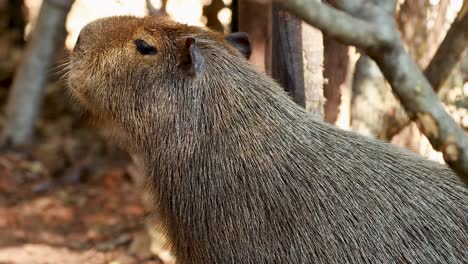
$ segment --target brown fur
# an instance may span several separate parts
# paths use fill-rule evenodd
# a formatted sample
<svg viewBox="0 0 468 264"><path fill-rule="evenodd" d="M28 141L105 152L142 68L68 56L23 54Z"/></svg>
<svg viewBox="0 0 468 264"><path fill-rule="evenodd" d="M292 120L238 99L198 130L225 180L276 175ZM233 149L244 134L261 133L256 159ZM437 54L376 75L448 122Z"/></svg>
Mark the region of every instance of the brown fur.
<svg viewBox="0 0 468 264"><path fill-rule="evenodd" d="M70 91L93 116L108 123L118 132L119 140L130 152L140 157L151 189L154 193L155 210L161 217L179 263L468 263L468 190L449 169L391 145L338 129L312 116L292 102L277 83L257 71L222 36L210 31L179 24L166 19L156 18L114 17L93 22L83 30L78 48L72 58L69 75ZM158 55L145 56L138 53L133 42L138 37L158 48ZM197 42L186 42L191 37Z"/></svg>

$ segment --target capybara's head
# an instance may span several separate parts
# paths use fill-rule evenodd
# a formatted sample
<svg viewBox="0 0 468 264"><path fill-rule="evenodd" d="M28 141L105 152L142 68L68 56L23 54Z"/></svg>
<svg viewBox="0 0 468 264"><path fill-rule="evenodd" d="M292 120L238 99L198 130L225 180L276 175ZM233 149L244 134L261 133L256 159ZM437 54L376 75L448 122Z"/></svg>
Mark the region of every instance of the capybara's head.
<svg viewBox="0 0 468 264"><path fill-rule="evenodd" d="M234 33L227 36L206 29L180 24L163 17L151 16L141 18L130 16L119 16L97 20L89 24L82 29L70 60L68 78L69 89L72 95L93 117L111 124L127 133L132 133L146 129L151 124L162 126L172 125L174 118L182 118L193 119L196 113L201 114L204 101L207 97L213 98L217 93L216 89L222 89L217 84L228 80L227 76L239 72L238 64L246 63L246 59L250 54L250 43L245 33Z"/></svg>

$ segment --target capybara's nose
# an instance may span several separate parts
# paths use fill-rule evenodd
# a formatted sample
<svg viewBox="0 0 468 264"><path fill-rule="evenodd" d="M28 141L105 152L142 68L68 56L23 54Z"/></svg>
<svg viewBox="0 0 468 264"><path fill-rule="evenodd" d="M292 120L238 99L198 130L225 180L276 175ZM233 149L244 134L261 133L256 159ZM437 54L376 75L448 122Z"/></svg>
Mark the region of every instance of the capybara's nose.
<svg viewBox="0 0 468 264"><path fill-rule="evenodd" d="M82 40L81 31L74 46L73 51L74 52L78 52L80 49L81 44Z"/></svg>
<svg viewBox="0 0 468 264"><path fill-rule="evenodd" d="M94 20L94 22L89 23L86 25L81 29L74 47L73 50L73 52L78 52L86 49L86 46L85 48L88 39L92 38L93 32L97 31L96 30L96 24L97 24Z"/></svg>
<svg viewBox="0 0 468 264"><path fill-rule="evenodd" d="M86 38L89 38L90 30L90 26L89 24L87 25L81 29L74 47L73 50L73 52L79 52L85 49L84 45L86 41L85 42Z"/></svg>

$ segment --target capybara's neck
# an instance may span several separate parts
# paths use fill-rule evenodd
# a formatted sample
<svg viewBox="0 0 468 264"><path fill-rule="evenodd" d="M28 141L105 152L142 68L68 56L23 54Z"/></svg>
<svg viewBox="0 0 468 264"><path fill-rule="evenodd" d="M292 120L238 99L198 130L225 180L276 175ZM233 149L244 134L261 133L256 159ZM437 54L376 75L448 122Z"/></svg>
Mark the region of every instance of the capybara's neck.
<svg viewBox="0 0 468 264"><path fill-rule="evenodd" d="M225 221L232 221L231 229L241 228L243 221L248 221L254 230L257 225L257 232L262 232L261 222L255 223L251 221L265 221L265 215L256 215L267 213L269 206L276 204L274 199L288 199L293 202L295 193L286 189L290 182L302 181L305 174L313 174L319 168L313 166L318 160L332 158L327 154L319 158L321 149L326 147L322 137L327 137L324 123L295 104L276 82L260 73L244 62L240 62L235 65L243 69L236 69L242 73L216 78L208 76L195 85L203 87L202 91L197 90L187 98L187 93L178 102L170 128L166 126L139 144L144 147L143 157L149 179L162 220L178 254L188 255L187 250L208 253L196 255L209 257L209 243L202 242L208 240L224 243L241 238L243 230L226 230L220 233L214 229L228 227ZM317 141L315 147L312 141ZM215 72L209 68L208 72Z"/></svg>
<svg viewBox="0 0 468 264"><path fill-rule="evenodd" d="M164 118L154 119L154 123L144 125L145 129L139 129L135 133L143 132L139 136L132 135L136 140L134 144L144 159L148 169L154 169L154 173L162 175L155 180L159 182L164 178L175 178L180 173L183 180L187 180L187 174L210 173L199 169L199 165L205 168L212 165L221 166L230 160L231 156L242 157L244 152L246 157L255 153L266 152L273 147L310 137L316 132L310 126L317 121L319 127L325 125L319 117L315 117L293 102L280 86L273 80L262 73L258 73L254 67L240 58L229 58L236 67L223 65L230 61L226 59L216 65L209 65L206 71L212 74L201 77L194 82L174 81L174 98L168 98L174 103L165 108ZM222 75L229 69L240 73L236 74ZM220 164L207 164L212 162L220 162ZM145 116L144 120L152 120Z"/></svg>
<svg viewBox="0 0 468 264"><path fill-rule="evenodd" d="M234 63L239 74L234 74L223 76L207 76L193 84L200 88L178 86L175 90L193 91L189 93L180 93L175 103L173 111L167 114L171 118L162 125L156 122L147 126L155 130L140 137L141 154L145 168L161 214L169 226L169 231L180 232L173 236L179 241L193 241L192 246L199 237L193 237L191 231L202 230L199 225L204 225L218 218L233 217L234 208L238 208L237 202L246 203L244 209L251 209L249 203L261 197L250 197L262 189L269 190L288 170L301 169L293 161L297 153L308 147L310 138L321 132L310 130L311 122L320 122L294 103L276 82L255 70L252 66L243 61ZM211 73L220 71L218 64L216 68L206 70ZM288 163L293 168L288 168L283 165Z"/></svg>

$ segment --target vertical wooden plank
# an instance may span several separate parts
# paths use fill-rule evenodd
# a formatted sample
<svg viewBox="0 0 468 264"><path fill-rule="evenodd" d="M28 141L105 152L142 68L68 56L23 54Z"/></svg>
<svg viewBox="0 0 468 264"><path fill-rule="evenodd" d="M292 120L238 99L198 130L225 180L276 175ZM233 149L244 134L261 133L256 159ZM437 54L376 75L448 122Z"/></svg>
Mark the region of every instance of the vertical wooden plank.
<svg viewBox="0 0 468 264"><path fill-rule="evenodd" d="M248 33L252 46L252 54L250 60L250 62L258 66L259 70L265 71L265 55L268 39L268 26L269 8L262 4L260 4L247 0L234 0L233 8L236 4L238 8L237 27L233 22L233 31L239 31ZM235 11L233 14L233 21L235 21L234 17Z"/></svg>
<svg viewBox="0 0 468 264"><path fill-rule="evenodd" d="M330 123L334 124L337 120L339 115L339 108L341 104L341 88L345 83L348 76L348 67L349 63L348 46L344 45L329 37L325 37L324 40L324 77L326 81L324 85L324 95L326 99L325 110L325 120Z"/></svg>
<svg viewBox="0 0 468 264"><path fill-rule="evenodd" d="M269 46L266 65L273 78L279 81L296 103L310 111L323 116L323 107L324 103L323 90L323 40L321 32L310 26L304 23L299 19L282 10L277 4L273 4L271 9L269 34L271 35Z"/></svg>
<svg viewBox="0 0 468 264"><path fill-rule="evenodd" d="M324 115L324 110L325 100L323 88L324 81L323 70L324 54L323 37L322 32L305 23L302 23L302 35L303 57L304 90L305 103L305 107L307 111L315 113L323 117Z"/></svg>
<svg viewBox="0 0 468 264"><path fill-rule="evenodd" d="M276 80L280 82L295 102L304 107L305 107L304 78L303 72L302 39L302 25L301 20L282 10L280 8L277 4L273 4L271 16L271 51L270 55L271 61L271 74Z"/></svg>

